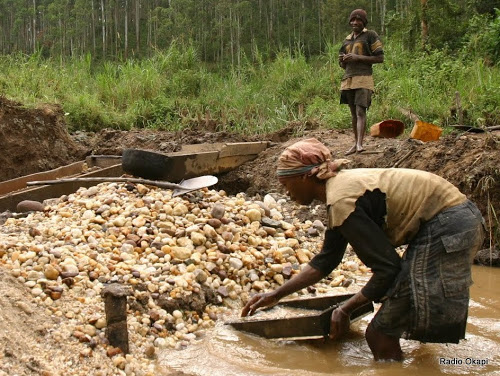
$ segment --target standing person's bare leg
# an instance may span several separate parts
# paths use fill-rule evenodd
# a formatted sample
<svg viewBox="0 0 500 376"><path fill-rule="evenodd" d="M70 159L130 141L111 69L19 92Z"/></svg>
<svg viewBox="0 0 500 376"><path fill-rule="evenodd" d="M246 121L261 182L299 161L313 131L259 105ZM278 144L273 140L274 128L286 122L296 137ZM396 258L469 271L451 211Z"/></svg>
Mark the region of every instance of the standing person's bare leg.
<svg viewBox="0 0 500 376"><path fill-rule="evenodd" d="M359 106L353 105L349 105L350 110L351 114L351 124L353 131L355 139L355 142L353 147L352 147L347 151L346 151L345 155L349 155L354 153L357 151L358 137L358 124L357 107Z"/></svg>
<svg viewBox="0 0 500 376"><path fill-rule="evenodd" d="M364 137L366 128L366 108L358 105L357 104L356 109L357 128L356 137L356 152L360 152L364 151L363 144Z"/></svg>

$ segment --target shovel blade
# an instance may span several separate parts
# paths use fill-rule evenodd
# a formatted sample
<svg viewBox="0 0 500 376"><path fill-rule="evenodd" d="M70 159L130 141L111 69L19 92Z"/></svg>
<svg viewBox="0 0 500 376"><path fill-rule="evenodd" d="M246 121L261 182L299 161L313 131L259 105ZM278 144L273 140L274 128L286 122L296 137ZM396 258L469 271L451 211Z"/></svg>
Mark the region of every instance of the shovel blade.
<svg viewBox="0 0 500 376"><path fill-rule="evenodd" d="M172 197L174 197L196 190L214 185L218 182L218 177L210 175L204 175L206 176L201 176L181 181L179 184L182 188L178 188L173 191Z"/></svg>

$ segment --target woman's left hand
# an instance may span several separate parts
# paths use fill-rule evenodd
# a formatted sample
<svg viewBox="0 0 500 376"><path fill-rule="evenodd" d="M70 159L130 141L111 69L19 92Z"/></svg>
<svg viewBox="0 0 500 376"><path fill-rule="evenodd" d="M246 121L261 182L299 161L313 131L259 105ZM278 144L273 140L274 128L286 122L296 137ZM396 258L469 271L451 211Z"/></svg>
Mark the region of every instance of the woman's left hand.
<svg viewBox="0 0 500 376"><path fill-rule="evenodd" d="M335 340L340 338L344 335L349 331L350 319L349 315L339 307L332 312L330 325L330 329L329 338Z"/></svg>

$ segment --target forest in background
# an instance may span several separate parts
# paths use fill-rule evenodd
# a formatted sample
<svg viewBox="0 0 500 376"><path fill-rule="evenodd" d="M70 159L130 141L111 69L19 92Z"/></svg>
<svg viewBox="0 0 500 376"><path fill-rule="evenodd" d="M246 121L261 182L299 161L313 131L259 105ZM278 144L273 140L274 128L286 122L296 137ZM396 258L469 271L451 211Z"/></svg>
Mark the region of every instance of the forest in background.
<svg viewBox="0 0 500 376"><path fill-rule="evenodd" d="M467 33L477 32L476 28L484 28L488 24L476 22L478 17L484 22L495 16L495 8L500 8L500 0L360 0L354 3L337 0L0 0L0 54L22 52L26 54L39 53L46 57L62 56L69 57L83 56L90 53L95 58L150 57L159 49L168 48L174 40L183 45L192 43L197 49L203 62L229 62L233 65L240 65L245 57L252 57L258 51L266 58L275 56L276 52L284 48L291 50L300 49L308 57L326 52L329 45L342 41L348 29L348 15L353 8L363 8L368 11L369 25L387 40L397 41L407 48L460 48ZM497 55L500 48L498 39L495 46Z"/></svg>
<svg viewBox="0 0 500 376"><path fill-rule="evenodd" d="M106 127L125 129L144 127L175 129L202 123L222 129L253 133L268 132L285 126L292 121L302 124L313 122L326 127L349 127L350 111L338 103L341 69L337 63L337 52L343 38L349 33L348 16L354 6L365 8L369 15L369 27L380 34L384 43L386 61L375 66L376 91L369 117L371 123L387 118L401 118L401 110L410 111L424 120L444 126L454 124L485 126L500 124L500 11L500 0L377 0L359 1L352 5L338 0L0 0L0 94L30 106L45 102L62 104L71 130L96 130Z"/></svg>

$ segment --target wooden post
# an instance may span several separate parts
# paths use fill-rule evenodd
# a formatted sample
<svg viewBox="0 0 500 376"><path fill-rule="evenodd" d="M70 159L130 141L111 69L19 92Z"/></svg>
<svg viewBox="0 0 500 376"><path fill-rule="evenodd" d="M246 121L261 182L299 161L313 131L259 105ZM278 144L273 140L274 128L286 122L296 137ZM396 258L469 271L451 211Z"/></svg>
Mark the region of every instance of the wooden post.
<svg viewBox="0 0 500 376"><path fill-rule="evenodd" d="M462 125L463 124L463 112L462 108L460 95L458 91L456 91L455 95L455 99L457 112L458 120L458 124Z"/></svg>
<svg viewBox="0 0 500 376"><path fill-rule="evenodd" d="M127 324L127 296L132 294L131 288L114 282L103 289L102 293L105 303L105 310L107 322L106 336L111 346L120 348L124 354L129 353L128 333Z"/></svg>

